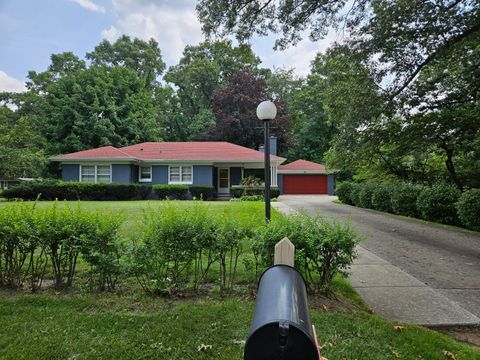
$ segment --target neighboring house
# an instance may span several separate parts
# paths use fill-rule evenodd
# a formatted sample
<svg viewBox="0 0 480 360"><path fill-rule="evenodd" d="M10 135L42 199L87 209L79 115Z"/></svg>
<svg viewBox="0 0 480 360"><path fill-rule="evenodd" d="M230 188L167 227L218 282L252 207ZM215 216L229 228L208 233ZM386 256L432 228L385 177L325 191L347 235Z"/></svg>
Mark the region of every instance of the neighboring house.
<svg viewBox="0 0 480 360"><path fill-rule="evenodd" d="M62 176L63 181L133 183L158 184L185 184L214 186L218 196L229 195L231 186L239 185L243 177L252 174L256 174L264 168L264 156L262 152L226 142L147 142L119 148L108 146L53 157L49 160L61 162ZM281 177L276 175L280 164L284 162L286 158L276 156L276 138L272 136L271 141L271 186L278 187L277 180Z"/></svg>

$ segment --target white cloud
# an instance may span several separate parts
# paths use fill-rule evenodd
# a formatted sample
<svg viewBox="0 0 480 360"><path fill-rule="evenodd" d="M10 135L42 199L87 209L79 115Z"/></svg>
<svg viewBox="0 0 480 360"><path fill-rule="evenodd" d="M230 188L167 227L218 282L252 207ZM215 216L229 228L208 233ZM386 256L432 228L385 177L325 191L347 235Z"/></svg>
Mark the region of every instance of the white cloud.
<svg viewBox="0 0 480 360"><path fill-rule="evenodd" d="M304 76L309 74L311 63L319 52L325 52L327 48L337 40L337 34L332 30L324 39L314 42L309 39L307 31L303 35L303 39L296 45L288 48L282 51L273 51L273 47L276 35L272 35L268 37L263 41L253 42L253 50L259 55L263 61L262 65L271 68L275 67L294 68L297 75Z"/></svg>
<svg viewBox="0 0 480 360"><path fill-rule="evenodd" d="M109 27L111 28L105 29L101 32L102 37L106 39L111 42L118 38L120 34L118 29L114 26L113 25Z"/></svg>
<svg viewBox="0 0 480 360"><path fill-rule="evenodd" d="M194 45L204 40L200 25L195 9L195 2L188 0L112 0L113 10L116 20L110 27L103 30L101 34L103 38L113 41L123 34L148 40L152 37L158 41L163 56L168 65L176 64L180 58L186 45ZM264 38L256 38L251 41L253 50L263 61L263 66L272 68L277 67L295 68L297 75L308 75L310 68L310 64L318 52L325 51L337 38L336 32L330 31L324 40L313 42L308 38L308 32L304 31L302 40L296 46L292 46L283 51L273 51L274 41L279 35L272 34Z"/></svg>
<svg viewBox="0 0 480 360"><path fill-rule="evenodd" d="M6 72L0 70L0 92L22 92L26 90L26 88L24 82L9 76Z"/></svg>
<svg viewBox="0 0 480 360"><path fill-rule="evenodd" d="M106 11L104 7L99 5L95 3L91 0L69 0L79 5L83 8L91 11L103 13Z"/></svg>
<svg viewBox="0 0 480 360"><path fill-rule="evenodd" d="M203 36L201 30L201 26L197 18L193 2L189 3L171 1L165 0L161 1L149 0L112 0L113 7L113 11L117 19L116 23L109 28L102 31L102 36L110 41L116 39L120 34L124 34L146 40L153 38L157 40L163 55L168 64L172 64L177 62L181 55L185 46L197 44L203 40Z"/></svg>

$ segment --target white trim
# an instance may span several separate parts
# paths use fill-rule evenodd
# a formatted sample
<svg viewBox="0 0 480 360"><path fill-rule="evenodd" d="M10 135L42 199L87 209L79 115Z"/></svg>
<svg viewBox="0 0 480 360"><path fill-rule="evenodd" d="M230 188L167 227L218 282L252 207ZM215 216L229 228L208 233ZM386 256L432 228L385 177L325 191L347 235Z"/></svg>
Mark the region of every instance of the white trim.
<svg viewBox="0 0 480 360"><path fill-rule="evenodd" d="M271 166L271 184L272 187L277 187L277 167L275 166Z"/></svg>
<svg viewBox="0 0 480 360"><path fill-rule="evenodd" d="M328 175L328 173L326 171L322 170L278 170L277 174L319 174Z"/></svg>
<svg viewBox="0 0 480 360"><path fill-rule="evenodd" d="M177 164L172 164L168 165L168 184L183 184L192 185L193 183L194 168L193 164L185 165L184 163L183 165ZM179 171L180 181L171 181L170 178L170 167L178 167L179 169ZM182 168L185 167L190 167L191 169L191 180L189 181L182 181Z"/></svg>
<svg viewBox="0 0 480 360"><path fill-rule="evenodd" d="M148 166L150 165L144 166L146 165L139 165L139 170L138 181L141 182L152 182L153 174L153 172L152 165ZM149 167L150 169L150 178L146 179L142 179L141 176L141 168L143 167Z"/></svg>
<svg viewBox="0 0 480 360"><path fill-rule="evenodd" d="M82 180L82 166L93 166L94 168L94 183L96 184L98 183L97 179L98 173L97 167L100 166L106 166L106 164L79 164L79 182L85 182L83 181ZM112 164L107 164L110 168L110 174L108 183L112 183L112 175L113 177L112 168Z"/></svg>

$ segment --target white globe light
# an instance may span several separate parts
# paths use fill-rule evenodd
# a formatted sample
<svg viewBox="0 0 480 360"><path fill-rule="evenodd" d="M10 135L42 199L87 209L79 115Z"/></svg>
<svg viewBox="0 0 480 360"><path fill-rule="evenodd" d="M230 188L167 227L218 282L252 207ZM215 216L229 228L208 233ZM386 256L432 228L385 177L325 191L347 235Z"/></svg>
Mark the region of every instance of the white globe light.
<svg viewBox="0 0 480 360"><path fill-rule="evenodd" d="M266 120L271 120L275 118L277 113L277 109L274 103L270 101L262 101L258 106L256 111L257 117L261 120L265 121Z"/></svg>

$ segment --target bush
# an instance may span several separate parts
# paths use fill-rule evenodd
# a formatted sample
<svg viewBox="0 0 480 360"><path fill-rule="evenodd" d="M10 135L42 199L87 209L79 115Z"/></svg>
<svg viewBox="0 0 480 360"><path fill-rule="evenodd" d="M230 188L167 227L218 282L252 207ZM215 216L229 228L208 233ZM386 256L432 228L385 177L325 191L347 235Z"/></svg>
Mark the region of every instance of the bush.
<svg viewBox="0 0 480 360"><path fill-rule="evenodd" d="M188 272L195 261L195 268L197 281L206 276L206 273L216 258L212 249L214 242L212 220L208 210L200 202L191 207L180 206L168 203L160 207L151 210L145 214L145 230L140 244L136 244L132 250L129 263L131 273L135 276L144 290L148 293L156 294L171 293L185 288L189 281ZM202 258L207 256L206 261Z"/></svg>
<svg viewBox="0 0 480 360"><path fill-rule="evenodd" d="M448 224L457 224L458 220L456 212L455 204L459 199L461 192L456 188L450 185L444 184L437 184L429 188L424 188L420 193L416 203L422 217L426 220Z"/></svg>
<svg viewBox="0 0 480 360"><path fill-rule="evenodd" d="M180 184L158 184L153 186L153 189L156 195L162 200L166 199L177 200L183 200L187 199L188 195L188 186Z"/></svg>
<svg viewBox="0 0 480 360"><path fill-rule="evenodd" d="M214 191L214 187L212 186L203 186L193 185L189 187L189 188L192 198L206 200L211 200L213 197Z"/></svg>
<svg viewBox="0 0 480 360"><path fill-rule="evenodd" d="M398 215L413 217L419 217L420 215L419 211L416 204L419 195L423 187L409 184L400 184L395 186L392 192L391 197L392 212Z"/></svg>
<svg viewBox="0 0 480 360"><path fill-rule="evenodd" d="M96 230L84 238L81 244L81 253L84 260L91 266L90 277L91 287L95 287L99 290L114 290L116 286L117 281L122 269L120 264L121 254L121 247L119 237L119 229L124 219L117 214L96 213L89 215L90 225Z"/></svg>
<svg viewBox="0 0 480 360"><path fill-rule="evenodd" d="M29 277L32 292L41 287L46 271L47 263L50 261L55 287L71 286L75 275L78 256L82 253L93 268L109 285L112 272L106 268L114 266L112 257L104 254L117 253L114 242L121 220L110 214L89 212L77 207L59 206L58 202L39 208L36 203L28 203L16 202L6 206L0 213L0 284L12 287L22 286L25 280Z"/></svg>
<svg viewBox="0 0 480 360"><path fill-rule="evenodd" d="M360 206L360 192L362 188L362 185L357 183L352 183L351 198L352 202L354 206Z"/></svg>
<svg viewBox="0 0 480 360"><path fill-rule="evenodd" d="M331 293L332 281L335 274L345 272L354 259L354 250L359 238L353 229L348 225L344 225L334 221L329 221L319 216L312 218L305 214L300 214L277 220L263 226L257 233L257 239L254 245L254 252L268 265L273 264L274 248L276 243L286 236L290 239L295 246L295 264L307 280L323 293Z"/></svg>
<svg viewBox="0 0 480 360"><path fill-rule="evenodd" d="M393 190L390 185L383 184L379 184L374 188L371 203L373 209L380 211L388 212L392 212L391 198Z"/></svg>
<svg viewBox="0 0 480 360"><path fill-rule="evenodd" d="M480 231L480 189L471 189L463 193L456 204L457 213L460 221L464 226L472 230Z"/></svg>
<svg viewBox="0 0 480 360"><path fill-rule="evenodd" d="M335 189L335 192L339 199L341 201L346 204L352 205L354 204L352 200L352 192L355 186L352 182L344 181L345 182L338 183Z"/></svg>
<svg viewBox="0 0 480 360"><path fill-rule="evenodd" d="M256 186L235 186L230 188L230 193L233 198L239 198L243 196L264 195L264 187ZM271 198L275 198L279 196L280 196L280 191L278 187L274 187L269 190L271 191L270 192Z"/></svg>
<svg viewBox="0 0 480 360"><path fill-rule="evenodd" d="M360 189L358 197L359 205L356 205L365 208L373 208L372 200L374 191L378 185L377 184L369 183L362 183L364 184L360 184Z"/></svg>
<svg viewBox="0 0 480 360"><path fill-rule="evenodd" d="M5 190L4 196L9 199L13 199L34 200L38 198L45 200L121 200L144 199L151 193L151 186L147 185L135 184L107 183L97 183L67 182L51 180L44 180L40 181L24 182Z"/></svg>

